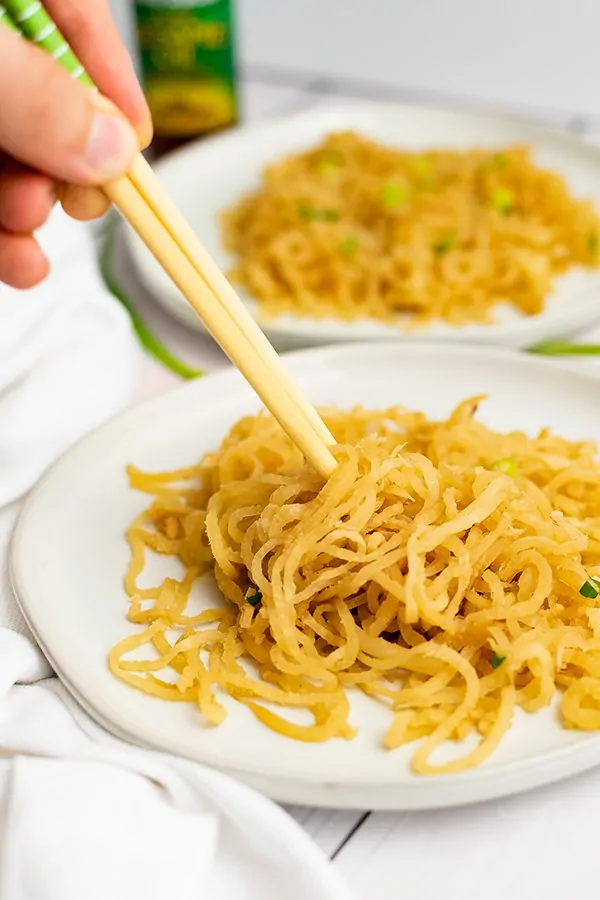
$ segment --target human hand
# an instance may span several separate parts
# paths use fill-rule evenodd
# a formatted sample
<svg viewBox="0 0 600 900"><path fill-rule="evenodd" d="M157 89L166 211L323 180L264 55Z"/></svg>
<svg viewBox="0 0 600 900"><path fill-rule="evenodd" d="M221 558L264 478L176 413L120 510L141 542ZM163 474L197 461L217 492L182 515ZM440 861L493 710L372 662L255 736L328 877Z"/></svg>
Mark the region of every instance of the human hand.
<svg viewBox="0 0 600 900"><path fill-rule="evenodd" d="M0 281L20 289L34 286L48 274L49 265L33 234L46 221L57 199L69 215L82 220L96 218L108 210L108 200L97 186L115 179L127 171L140 147L147 147L152 135L150 114L127 53L117 33L106 0L45 0L45 6L104 97L75 81L50 56L0 25Z"/></svg>

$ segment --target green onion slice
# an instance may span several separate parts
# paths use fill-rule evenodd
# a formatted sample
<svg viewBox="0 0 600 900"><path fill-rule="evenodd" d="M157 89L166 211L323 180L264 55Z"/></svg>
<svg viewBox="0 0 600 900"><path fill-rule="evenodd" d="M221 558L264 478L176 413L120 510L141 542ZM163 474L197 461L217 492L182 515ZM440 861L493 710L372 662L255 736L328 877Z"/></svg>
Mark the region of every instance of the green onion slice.
<svg viewBox="0 0 600 900"><path fill-rule="evenodd" d="M259 605L263 601L262 592L257 588L248 593L246 596L246 600L250 605L255 606Z"/></svg>
<svg viewBox="0 0 600 900"><path fill-rule="evenodd" d="M304 203L300 203L298 206L298 214L302 220L313 221L334 222L339 220L339 214L337 211L329 209L315 209Z"/></svg>
<svg viewBox="0 0 600 900"><path fill-rule="evenodd" d="M497 171L502 170L507 166L508 160L506 154L502 153L494 153L491 158L489 164L489 168Z"/></svg>
<svg viewBox="0 0 600 900"><path fill-rule="evenodd" d="M588 599L596 599L599 594L599 589L590 581L588 580L584 582L579 591L580 595Z"/></svg>
<svg viewBox="0 0 600 900"><path fill-rule="evenodd" d="M317 161L317 170L325 174L330 173L339 173L344 166L344 160L341 154L333 151L326 151L320 155Z"/></svg>
<svg viewBox="0 0 600 900"><path fill-rule="evenodd" d="M431 162L426 156L415 156L410 159L409 166L414 173L420 176L428 174L431 169Z"/></svg>
<svg viewBox="0 0 600 900"><path fill-rule="evenodd" d="M438 255L443 255L451 250L456 248L457 244L456 236L452 234L446 234L439 238L432 246L433 252Z"/></svg>
<svg viewBox="0 0 600 900"><path fill-rule="evenodd" d="M384 185L381 190L381 201L384 206L393 207L407 204L408 196L406 188L400 184L391 182Z"/></svg>
<svg viewBox="0 0 600 900"><path fill-rule="evenodd" d="M508 188L503 187L499 187L494 189L491 195L491 202L494 209L504 214L508 214L514 209L515 199L514 192Z"/></svg>
<svg viewBox="0 0 600 900"><path fill-rule="evenodd" d="M342 241L339 246L340 252L345 256L351 256L355 255L359 248L359 242L357 238L353 236L349 236Z"/></svg>
<svg viewBox="0 0 600 900"><path fill-rule="evenodd" d="M508 475L515 478L518 474L518 469L514 461L508 457L495 462L491 465L491 469Z"/></svg>

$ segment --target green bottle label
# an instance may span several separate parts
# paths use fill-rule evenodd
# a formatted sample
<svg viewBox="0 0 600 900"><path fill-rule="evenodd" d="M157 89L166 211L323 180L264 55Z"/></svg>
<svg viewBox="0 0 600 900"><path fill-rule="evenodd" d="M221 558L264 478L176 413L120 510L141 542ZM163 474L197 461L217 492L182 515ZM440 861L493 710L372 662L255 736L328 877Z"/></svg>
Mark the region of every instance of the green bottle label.
<svg viewBox="0 0 600 900"><path fill-rule="evenodd" d="M237 117L233 11L231 0L145 0L136 3L136 9L144 86L157 134L171 137L196 135L232 123Z"/></svg>

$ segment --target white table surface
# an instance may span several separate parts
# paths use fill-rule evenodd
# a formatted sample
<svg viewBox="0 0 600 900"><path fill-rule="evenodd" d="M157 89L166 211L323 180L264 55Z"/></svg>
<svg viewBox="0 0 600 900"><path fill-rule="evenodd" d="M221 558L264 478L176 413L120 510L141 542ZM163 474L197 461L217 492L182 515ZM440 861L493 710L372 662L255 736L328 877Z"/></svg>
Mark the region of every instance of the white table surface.
<svg viewBox="0 0 600 900"><path fill-rule="evenodd" d="M413 829L452 827L452 816L463 816L465 812L447 811L440 813L406 813L400 814L319 810L296 807L289 811L303 825L349 880L361 898L385 897L394 900L401 895L401 877L398 869L400 849ZM137 282L124 246L119 241L113 257L113 269L121 285L153 331L171 351L194 367L210 372L227 367L229 363L219 349L211 341L191 332L168 316ZM267 74L249 74L242 87L245 121L254 121L298 110L312 105L329 102L332 97L375 96L371 90L360 91L353 85L351 94L342 84L331 81L315 83L299 81L283 85L269 82ZM146 355L142 366L134 403L176 387L180 379ZM528 805L541 802L540 793L547 795L558 788L549 787L509 800L485 804L471 814L484 817L503 804L510 804L513 811L526 812ZM574 116L558 117L550 120L540 115L540 119L556 127L580 133L592 140L600 140L597 123ZM590 886L583 891L577 890L578 900L598 898L597 887ZM444 900L472 900L465 893L445 893ZM600 340L600 328L586 335L587 340ZM600 364L600 360L588 360L581 365ZM556 900L546 894L543 900Z"/></svg>

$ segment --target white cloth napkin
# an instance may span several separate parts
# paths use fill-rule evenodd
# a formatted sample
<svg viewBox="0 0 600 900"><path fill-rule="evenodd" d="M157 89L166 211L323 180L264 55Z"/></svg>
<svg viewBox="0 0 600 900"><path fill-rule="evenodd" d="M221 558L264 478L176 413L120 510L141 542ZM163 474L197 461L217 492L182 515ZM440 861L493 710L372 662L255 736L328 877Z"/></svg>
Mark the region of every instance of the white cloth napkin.
<svg viewBox="0 0 600 900"><path fill-rule="evenodd" d="M138 352L126 314L104 289L95 267L92 234L57 212L41 237L53 265L53 278L32 292L20 293L0 286L0 900L152 900L205 898L229 900L351 900L351 896L325 858L300 827L280 807L218 772L183 760L135 748L111 736L90 720L55 678L21 616L10 587L6 563L8 544L22 497L52 461L77 438L126 405L132 395Z"/></svg>
<svg viewBox="0 0 600 900"><path fill-rule="evenodd" d="M48 226L40 232L40 239L53 267L52 277L34 291L18 292L0 284L0 507L21 496L32 485L49 463L76 439L113 414L129 400L137 366L138 352L125 311L107 293L95 266L93 240L89 229L79 226L57 210Z"/></svg>

